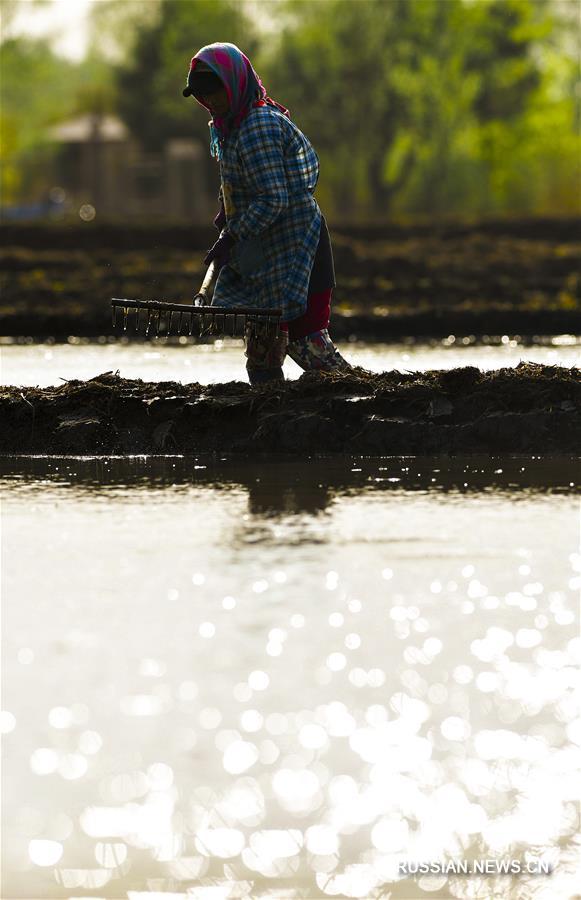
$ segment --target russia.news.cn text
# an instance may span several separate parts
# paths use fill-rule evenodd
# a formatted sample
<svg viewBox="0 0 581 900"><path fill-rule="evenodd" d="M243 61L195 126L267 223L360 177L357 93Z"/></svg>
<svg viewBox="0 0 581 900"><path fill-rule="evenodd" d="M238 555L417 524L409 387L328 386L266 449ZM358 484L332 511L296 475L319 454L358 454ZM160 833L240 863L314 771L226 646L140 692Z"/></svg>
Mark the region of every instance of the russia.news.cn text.
<svg viewBox="0 0 581 900"><path fill-rule="evenodd" d="M421 875L551 875L554 869L553 863L548 860L540 858L532 858L527 860L513 859L479 859L467 860L463 859L425 862L403 861L398 864L398 871L400 875L408 876Z"/></svg>

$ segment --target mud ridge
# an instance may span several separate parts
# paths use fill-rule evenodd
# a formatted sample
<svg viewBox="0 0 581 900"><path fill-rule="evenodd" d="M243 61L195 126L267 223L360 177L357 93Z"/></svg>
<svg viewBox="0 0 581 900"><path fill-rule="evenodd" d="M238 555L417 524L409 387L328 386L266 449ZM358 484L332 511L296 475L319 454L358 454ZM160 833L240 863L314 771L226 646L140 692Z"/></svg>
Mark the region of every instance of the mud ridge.
<svg viewBox="0 0 581 900"><path fill-rule="evenodd" d="M150 383L122 378L119 372L107 372L88 381L73 380L52 388L0 387L0 453L106 454L284 453L300 456L334 453L364 454L369 456L484 453L577 454L581 443L581 370L522 362L517 367L485 372L473 367L418 373L389 372L374 374L358 368L346 374L305 373L299 380L255 389L242 382L208 385L172 382Z"/></svg>

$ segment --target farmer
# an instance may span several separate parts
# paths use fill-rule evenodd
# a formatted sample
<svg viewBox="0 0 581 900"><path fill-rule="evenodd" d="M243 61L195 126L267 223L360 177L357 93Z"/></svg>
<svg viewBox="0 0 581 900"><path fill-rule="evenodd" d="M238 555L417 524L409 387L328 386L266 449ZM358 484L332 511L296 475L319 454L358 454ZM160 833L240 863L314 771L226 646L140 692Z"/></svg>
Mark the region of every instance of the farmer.
<svg viewBox="0 0 581 900"><path fill-rule="evenodd" d="M289 117L288 111L269 97L247 57L232 43L216 43L203 47L192 60L183 96L192 96L210 112L210 153L219 160L221 177L220 210L214 221L221 234L204 259L206 265L215 260L220 269L214 293L214 304L221 307L250 306L282 309L282 327L278 336L264 327L246 331L247 371L251 385L284 380L282 366L286 353L304 370L333 370L350 368L330 339L328 330L332 290L335 285L332 250L326 222L313 196L319 173L318 158L311 144Z"/></svg>

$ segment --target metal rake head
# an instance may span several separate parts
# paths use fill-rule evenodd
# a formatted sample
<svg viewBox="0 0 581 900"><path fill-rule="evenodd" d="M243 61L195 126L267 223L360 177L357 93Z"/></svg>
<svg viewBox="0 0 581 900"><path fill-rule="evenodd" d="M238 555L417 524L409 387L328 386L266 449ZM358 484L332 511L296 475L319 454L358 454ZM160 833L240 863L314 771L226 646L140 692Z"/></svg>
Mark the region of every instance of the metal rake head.
<svg viewBox="0 0 581 900"><path fill-rule="evenodd" d="M131 324L131 331L138 333L143 330L145 337L155 336L183 335L210 336L224 334L232 336L257 333L259 329L272 331L273 336L278 336L280 329L281 309L266 310L253 307L224 308L209 306L195 306L153 301L112 298L112 308L113 326L127 332ZM130 316L134 320L130 324Z"/></svg>

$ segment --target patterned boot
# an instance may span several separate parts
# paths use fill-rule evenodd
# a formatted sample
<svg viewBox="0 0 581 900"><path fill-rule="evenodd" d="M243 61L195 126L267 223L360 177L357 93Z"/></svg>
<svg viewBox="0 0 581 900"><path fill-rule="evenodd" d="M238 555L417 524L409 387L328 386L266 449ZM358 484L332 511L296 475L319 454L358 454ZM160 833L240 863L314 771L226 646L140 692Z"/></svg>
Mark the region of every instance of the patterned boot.
<svg viewBox="0 0 581 900"><path fill-rule="evenodd" d="M282 365L286 355L288 343L288 333L280 330L277 335L267 326L248 323L246 330L246 349L245 354L247 358L246 368L251 386L284 380Z"/></svg>
<svg viewBox="0 0 581 900"><path fill-rule="evenodd" d="M288 355L304 370L345 371L352 369L350 365L340 354L330 337L327 329L322 329L301 338L291 341L288 346Z"/></svg>

